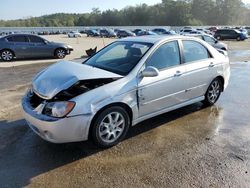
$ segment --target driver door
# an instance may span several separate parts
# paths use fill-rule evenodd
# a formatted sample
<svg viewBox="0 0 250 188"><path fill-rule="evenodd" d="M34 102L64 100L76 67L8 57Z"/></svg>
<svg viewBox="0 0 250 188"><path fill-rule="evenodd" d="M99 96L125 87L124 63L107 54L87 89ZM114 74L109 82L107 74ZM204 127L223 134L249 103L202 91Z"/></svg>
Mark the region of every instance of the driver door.
<svg viewBox="0 0 250 188"><path fill-rule="evenodd" d="M147 77L139 78L138 83L139 112L140 117L148 115L152 113L160 111L167 108L181 103L187 100L186 94L186 90L188 86L185 73L186 71L185 65L181 63L181 59L179 46L178 41L172 41L163 44L150 56L145 65L145 67L152 66L159 70L159 75L155 77Z"/></svg>

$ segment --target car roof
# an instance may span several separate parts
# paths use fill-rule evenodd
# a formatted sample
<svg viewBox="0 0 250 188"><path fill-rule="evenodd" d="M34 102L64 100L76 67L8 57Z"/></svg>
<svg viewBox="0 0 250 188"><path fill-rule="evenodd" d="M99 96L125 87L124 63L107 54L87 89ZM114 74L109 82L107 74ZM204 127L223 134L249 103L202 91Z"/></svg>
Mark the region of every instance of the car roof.
<svg viewBox="0 0 250 188"><path fill-rule="evenodd" d="M14 36L21 36L19 35L23 36L21 35L30 36L38 36L39 38L39 36L34 34L20 33L15 33L17 34L12 34L4 36L4 38Z"/></svg>
<svg viewBox="0 0 250 188"><path fill-rule="evenodd" d="M178 35L165 36L163 35L149 35L151 36L146 36L130 37L125 38L118 40L121 41L125 41L138 42L142 42L156 44L156 43L170 39L190 39L193 37L189 37Z"/></svg>

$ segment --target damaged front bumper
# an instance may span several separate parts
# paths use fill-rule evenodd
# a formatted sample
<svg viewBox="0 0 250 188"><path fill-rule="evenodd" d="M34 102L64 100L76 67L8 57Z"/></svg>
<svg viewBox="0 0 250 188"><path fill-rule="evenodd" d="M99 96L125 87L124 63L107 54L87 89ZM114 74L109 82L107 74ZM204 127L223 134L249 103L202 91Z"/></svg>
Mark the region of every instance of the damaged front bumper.
<svg viewBox="0 0 250 188"><path fill-rule="evenodd" d="M56 118L40 114L30 105L29 98L26 94L22 100L22 106L24 117L26 120L30 128L37 134L44 139L50 142L55 143L63 143L72 142L83 141L88 139L88 135L91 116L89 115L67 116L63 118Z"/></svg>

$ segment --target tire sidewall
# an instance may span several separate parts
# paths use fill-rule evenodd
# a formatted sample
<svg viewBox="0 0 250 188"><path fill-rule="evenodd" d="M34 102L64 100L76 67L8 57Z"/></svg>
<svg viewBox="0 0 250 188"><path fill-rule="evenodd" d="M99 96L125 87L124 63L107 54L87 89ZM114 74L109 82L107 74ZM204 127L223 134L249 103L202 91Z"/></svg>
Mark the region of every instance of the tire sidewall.
<svg viewBox="0 0 250 188"><path fill-rule="evenodd" d="M210 106L215 104L218 100L220 97L222 90L222 83L220 79L217 78L213 80L210 84L206 92L205 97L204 104L205 102L205 104ZM218 81L220 87L220 91L218 96L216 100L214 102L210 101L208 95L209 89L211 86L215 81Z"/></svg>
<svg viewBox="0 0 250 188"><path fill-rule="evenodd" d="M61 59L65 58L66 56L66 50L61 48L57 49L56 48L55 54L56 58ZM59 50L63 50L65 52L64 57L60 57L58 56L58 52Z"/></svg>
<svg viewBox="0 0 250 188"><path fill-rule="evenodd" d="M93 140L99 147L106 148L111 147L118 144L121 140L123 140L127 133L130 126L130 118L127 112L124 108L118 106L114 106L103 110L103 111L98 114L97 113L97 117L94 121L91 128L91 135ZM100 123L101 123L105 116L112 112L118 112L124 117L125 121L125 126L122 135L115 141L111 143L104 142L100 137L99 132Z"/></svg>
<svg viewBox="0 0 250 188"><path fill-rule="evenodd" d="M1 60L2 61L9 62L13 60L14 59L14 55L12 51L8 50L4 50L0 52ZM8 60L4 60L2 57L2 53L4 52L7 51L11 53L12 55L12 59Z"/></svg>

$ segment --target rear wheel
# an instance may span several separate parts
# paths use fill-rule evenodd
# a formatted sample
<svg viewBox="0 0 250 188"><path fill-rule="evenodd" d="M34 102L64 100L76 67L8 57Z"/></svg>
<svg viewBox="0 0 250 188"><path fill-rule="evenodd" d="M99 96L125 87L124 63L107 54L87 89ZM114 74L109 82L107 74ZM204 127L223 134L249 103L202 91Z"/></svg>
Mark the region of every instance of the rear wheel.
<svg viewBox="0 0 250 188"><path fill-rule="evenodd" d="M209 86L205 95L205 100L202 102L206 105L210 106L216 103L216 102L219 98L221 94L223 86L222 87L222 83L220 79L217 78L213 80Z"/></svg>
<svg viewBox="0 0 250 188"><path fill-rule="evenodd" d="M14 55L12 51L8 50L5 50L1 51L0 55L2 60L5 61L12 61L14 57Z"/></svg>
<svg viewBox="0 0 250 188"><path fill-rule="evenodd" d="M55 51L55 57L59 59L61 59L65 58L66 54L66 50L64 49L60 49L62 48L58 49Z"/></svg>
<svg viewBox="0 0 250 188"><path fill-rule="evenodd" d="M99 146L104 148L111 147L119 143L125 136L129 128L130 117L129 116L127 112L121 107L117 106L113 106L113 107L108 108L101 112L96 119L93 124L92 131L92 137L94 142Z"/></svg>

